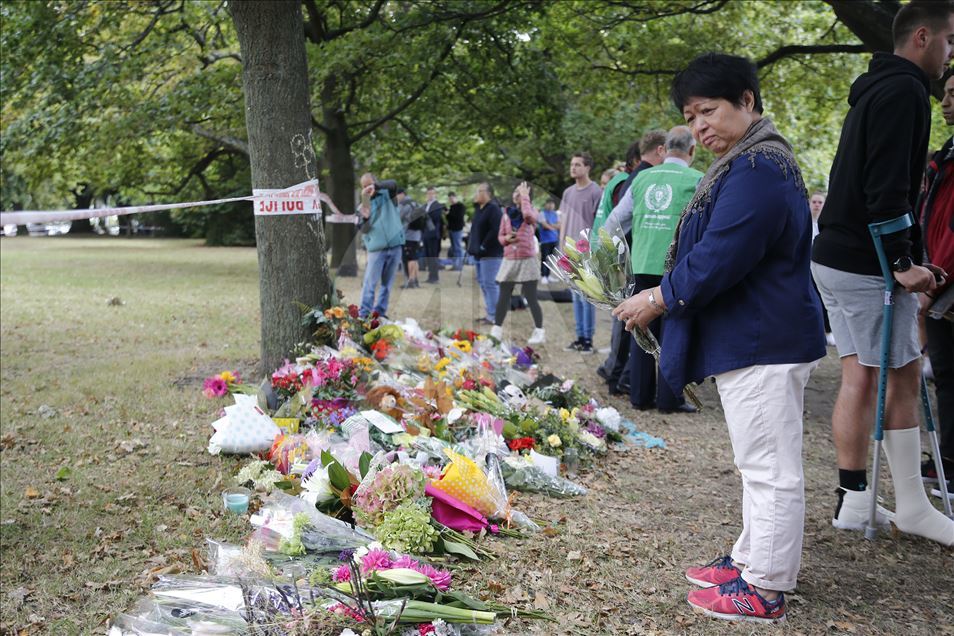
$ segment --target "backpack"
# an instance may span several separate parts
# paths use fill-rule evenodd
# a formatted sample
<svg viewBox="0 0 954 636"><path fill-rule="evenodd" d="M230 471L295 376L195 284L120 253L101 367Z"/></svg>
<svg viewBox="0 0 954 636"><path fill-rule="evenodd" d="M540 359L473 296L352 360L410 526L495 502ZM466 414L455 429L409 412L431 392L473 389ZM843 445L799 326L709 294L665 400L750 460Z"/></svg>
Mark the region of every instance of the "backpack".
<svg viewBox="0 0 954 636"><path fill-rule="evenodd" d="M418 207L416 207L414 213L418 215L414 220L409 223L408 229L418 231L426 231L429 220L428 216Z"/></svg>

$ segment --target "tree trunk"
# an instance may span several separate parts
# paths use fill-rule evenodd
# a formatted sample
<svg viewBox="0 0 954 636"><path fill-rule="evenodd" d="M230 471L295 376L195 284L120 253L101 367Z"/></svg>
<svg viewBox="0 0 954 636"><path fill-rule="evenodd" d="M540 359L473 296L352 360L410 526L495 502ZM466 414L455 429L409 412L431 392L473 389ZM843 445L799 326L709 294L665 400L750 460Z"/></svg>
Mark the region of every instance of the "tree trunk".
<svg viewBox="0 0 954 636"><path fill-rule="evenodd" d="M300 1L296 0L262 2L255 0L232 0L230 8L239 41L243 63L243 78L252 183L253 188L284 188L306 180L315 174L314 157L309 164L293 151L293 139L299 135L308 141L311 128L309 88ZM302 324L299 303L309 307L316 305L331 291L321 222L315 215L284 215L271 217L256 217L255 224L260 280L261 338L262 371L267 373L279 366L297 344L309 336Z"/></svg>
<svg viewBox="0 0 954 636"><path fill-rule="evenodd" d="M334 77L327 79L322 89L323 115L323 123L327 130L325 148L325 160L330 176L326 186L332 199L343 214L352 214L355 210L355 187L356 181L351 149L351 142L347 128L347 122L343 113L338 106ZM348 224L329 224L331 247L331 267L337 269L337 276L357 276L357 262L356 253L358 234L355 226Z"/></svg>
<svg viewBox="0 0 954 636"><path fill-rule="evenodd" d="M75 203L74 207L77 209L85 209L89 208L93 201L95 194L92 189L88 184L83 184L80 188L74 189L73 192ZM69 235L90 235L95 234L93 225L88 219L73 220L67 233Z"/></svg>

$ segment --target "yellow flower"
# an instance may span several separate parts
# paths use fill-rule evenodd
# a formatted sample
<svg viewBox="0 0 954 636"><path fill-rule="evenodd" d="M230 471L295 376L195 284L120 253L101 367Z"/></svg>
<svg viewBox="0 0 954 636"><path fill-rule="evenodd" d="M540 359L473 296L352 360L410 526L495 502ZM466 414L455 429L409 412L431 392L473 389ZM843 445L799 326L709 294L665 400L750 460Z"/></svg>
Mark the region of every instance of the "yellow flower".
<svg viewBox="0 0 954 636"><path fill-rule="evenodd" d="M549 445L554 448L560 447L562 445L562 441L558 435L552 434L546 439Z"/></svg>
<svg viewBox="0 0 954 636"><path fill-rule="evenodd" d="M570 417L570 413L567 409L563 408L560 408L559 411L561 418L563 421L567 421Z"/></svg>
<svg viewBox="0 0 954 636"><path fill-rule="evenodd" d="M442 357L433 368L437 371L442 371L450 364L451 360L446 357Z"/></svg>
<svg viewBox="0 0 954 636"><path fill-rule="evenodd" d="M576 418L579 411L579 407L574 407L570 413L570 415L572 418Z"/></svg>
<svg viewBox="0 0 954 636"><path fill-rule="evenodd" d="M453 346L459 350L464 353L470 353L472 350L472 346L470 342L466 340L457 340L453 342Z"/></svg>
<svg viewBox="0 0 954 636"><path fill-rule="evenodd" d="M236 378L232 372L228 371L224 371L219 374L219 378L226 382L229 386L230 385L236 382Z"/></svg>

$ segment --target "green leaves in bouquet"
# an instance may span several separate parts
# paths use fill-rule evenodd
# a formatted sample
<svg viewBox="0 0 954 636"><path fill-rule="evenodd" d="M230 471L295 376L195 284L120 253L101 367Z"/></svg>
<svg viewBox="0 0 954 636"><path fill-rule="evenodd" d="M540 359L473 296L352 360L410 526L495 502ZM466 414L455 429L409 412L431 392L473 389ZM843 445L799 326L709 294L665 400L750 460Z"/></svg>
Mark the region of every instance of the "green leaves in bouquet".
<svg viewBox="0 0 954 636"><path fill-rule="evenodd" d="M372 457L368 452L363 452L359 458L359 470L361 479L363 480L367 474L370 468L370 464Z"/></svg>
<svg viewBox="0 0 954 636"><path fill-rule="evenodd" d="M442 537L439 543L439 548L442 547L444 553L458 555L474 561L481 561L480 557L469 547L462 543L450 541Z"/></svg>
<svg viewBox="0 0 954 636"><path fill-rule="evenodd" d="M296 417L300 419L307 416L314 395L315 387L306 384L302 389L279 407L274 416L280 418L291 418Z"/></svg>
<svg viewBox="0 0 954 636"><path fill-rule="evenodd" d="M322 451L320 456L322 465L327 468L329 480L334 489L340 492L348 490L351 485L351 475L331 454L326 451Z"/></svg>

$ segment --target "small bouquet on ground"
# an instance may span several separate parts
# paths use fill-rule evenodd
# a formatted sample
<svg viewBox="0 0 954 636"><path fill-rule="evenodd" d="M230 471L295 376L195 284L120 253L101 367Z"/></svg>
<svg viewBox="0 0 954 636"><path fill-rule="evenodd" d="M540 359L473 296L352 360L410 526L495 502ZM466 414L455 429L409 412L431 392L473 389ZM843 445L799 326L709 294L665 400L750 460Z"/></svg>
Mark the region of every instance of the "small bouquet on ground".
<svg viewBox="0 0 954 636"><path fill-rule="evenodd" d="M630 252L624 237L618 231L612 235L604 228L600 228L594 238L588 230L582 230L580 239L566 238L562 251L556 249L547 261L550 271L595 306L603 309L612 310L632 295L632 289L628 282L628 274L631 268ZM639 347L659 361L660 345L653 333L646 329L637 328L632 332ZM689 386L684 389L685 396L699 409L703 406Z"/></svg>
<svg viewBox="0 0 954 636"><path fill-rule="evenodd" d="M208 398L222 397L236 390L240 385L241 380L238 373L226 370L216 375L206 378L203 383L203 394Z"/></svg>

